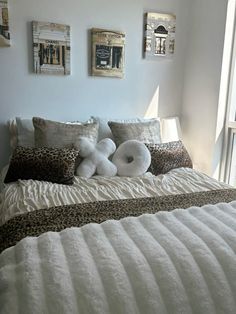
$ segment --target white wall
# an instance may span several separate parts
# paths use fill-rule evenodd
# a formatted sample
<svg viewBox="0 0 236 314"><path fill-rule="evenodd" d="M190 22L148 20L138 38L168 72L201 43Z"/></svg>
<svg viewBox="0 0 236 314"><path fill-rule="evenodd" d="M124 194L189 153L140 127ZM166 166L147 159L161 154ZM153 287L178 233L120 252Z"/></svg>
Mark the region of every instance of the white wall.
<svg viewBox="0 0 236 314"><path fill-rule="evenodd" d="M181 120L185 143L189 150L196 168L211 175L213 174L217 165L215 163L213 168L213 156L217 146L216 129L220 85L225 26L227 10L227 1L217 0L194 0L192 6L189 28L189 40L188 40L185 70L185 80L183 97L182 116ZM217 153L219 156L220 150L218 147Z"/></svg>
<svg viewBox="0 0 236 314"><path fill-rule="evenodd" d="M159 87L159 116L179 115L182 99L184 67L184 56L187 38L188 0L162 0L158 1L150 0L119 0L102 0L98 1L86 0L39 0L9 0L12 48L0 48L0 165L6 163L9 153L9 142L7 129L5 125L8 119L17 116L27 117L40 116L61 120L87 119L91 114L107 116L120 117L140 116L144 115L158 87ZM32 73L32 39L31 24L32 20L46 21L71 24L72 34L72 75L68 77L38 76ZM90 49L89 30L93 27L98 27L124 31L126 35L125 79L120 79L93 77L89 76L90 58ZM146 61L142 57L143 33L143 14L149 10L176 13L177 19L176 52L173 60Z"/></svg>

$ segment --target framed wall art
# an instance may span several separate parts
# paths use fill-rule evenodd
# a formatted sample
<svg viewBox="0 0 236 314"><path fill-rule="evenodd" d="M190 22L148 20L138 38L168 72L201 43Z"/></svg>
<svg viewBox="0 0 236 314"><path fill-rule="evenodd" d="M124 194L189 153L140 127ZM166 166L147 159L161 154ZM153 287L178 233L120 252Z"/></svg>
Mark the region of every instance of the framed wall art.
<svg viewBox="0 0 236 314"><path fill-rule="evenodd" d="M70 45L70 26L62 24L50 23L46 22L42 22L32 21L33 33L33 43L34 65L34 72L38 74L66 75L70 75L71 72L70 67L70 54L71 50Z"/></svg>
<svg viewBox="0 0 236 314"><path fill-rule="evenodd" d="M8 1L6 0L0 0L0 47L6 47L10 46L10 37L9 24L8 5Z"/></svg>
<svg viewBox="0 0 236 314"><path fill-rule="evenodd" d="M145 57L168 56L174 55L175 46L175 42L176 20L176 16L171 14L155 13L147 13L145 19L146 17L145 38L145 45L144 49Z"/></svg>
<svg viewBox="0 0 236 314"><path fill-rule="evenodd" d="M91 31L92 45L92 76L99 76L114 77L123 78L124 74L124 64L125 42L125 34L121 32L102 29L93 28Z"/></svg>

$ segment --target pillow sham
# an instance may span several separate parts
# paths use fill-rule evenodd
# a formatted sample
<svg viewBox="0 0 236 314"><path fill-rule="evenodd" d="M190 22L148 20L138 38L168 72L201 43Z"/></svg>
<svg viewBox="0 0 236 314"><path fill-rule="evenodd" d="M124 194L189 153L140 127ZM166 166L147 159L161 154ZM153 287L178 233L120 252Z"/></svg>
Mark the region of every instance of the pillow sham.
<svg viewBox="0 0 236 314"><path fill-rule="evenodd" d="M17 139L17 144L18 146L29 147L34 147L34 128L33 124L32 119L24 119L17 117L16 116L17 134L18 132Z"/></svg>
<svg viewBox="0 0 236 314"><path fill-rule="evenodd" d="M175 168L185 167L192 168L193 166L192 161L186 149L181 141L175 141L173 142L157 144L145 144L149 150L151 154L151 165L148 171L155 175L164 174Z"/></svg>
<svg viewBox="0 0 236 314"><path fill-rule="evenodd" d="M69 185L73 184L73 181L75 169L75 162L79 152L75 149L71 149L63 148L65 149L51 148L29 148L18 146L14 151L11 159L8 171L5 178L4 183L8 183L16 181L19 179L26 180L30 179L42 181L48 181L54 183Z"/></svg>
<svg viewBox="0 0 236 314"><path fill-rule="evenodd" d="M109 121L113 122L126 123L136 123L152 121L156 120L159 121L159 119L153 118L150 119L146 118L138 118L122 119L104 118L96 116L91 116L91 119L99 124L98 137L98 141L99 141L105 138L109 138L113 140L114 140L114 138L112 134L112 132L108 124Z"/></svg>
<svg viewBox="0 0 236 314"><path fill-rule="evenodd" d="M32 119L30 119L17 117L14 119L12 119L7 122L10 135L10 146L13 150L14 149L18 146L31 147L35 147L34 131L34 127ZM64 122L62 123L70 124L83 125L84 123L85 122L75 121L67 121L69 122ZM94 120L90 119L85 123L92 123L93 121Z"/></svg>
<svg viewBox="0 0 236 314"><path fill-rule="evenodd" d="M18 143L18 135L16 121L15 119L11 119L7 121L7 126L9 131L10 141L10 147L13 149L15 149Z"/></svg>
<svg viewBox="0 0 236 314"><path fill-rule="evenodd" d="M79 137L85 137L89 139L94 143L98 142L97 141L98 133L98 123L71 124L67 124L59 122L47 120L41 118L35 117L33 119L33 123L35 130L35 147L45 147L66 148L77 147L78 143Z"/></svg>
<svg viewBox="0 0 236 314"><path fill-rule="evenodd" d="M14 149L18 146L17 145L21 146L30 147L34 147L34 127L32 121L32 119L24 119L17 117L14 119L12 119L8 121L8 125L10 136L10 146L13 150Z"/></svg>
<svg viewBox="0 0 236 314"><path fill-rule="evenodd" d="M121 123L109 121L108 124L111 129L115 141L117 145L118 146L124 142L128 140L137 140L144 143L153 143L151 144L159 143L161 142L160 135L160 123L159 121L155 119L156 120L151 120L146 122L128 123Z"/></svg>

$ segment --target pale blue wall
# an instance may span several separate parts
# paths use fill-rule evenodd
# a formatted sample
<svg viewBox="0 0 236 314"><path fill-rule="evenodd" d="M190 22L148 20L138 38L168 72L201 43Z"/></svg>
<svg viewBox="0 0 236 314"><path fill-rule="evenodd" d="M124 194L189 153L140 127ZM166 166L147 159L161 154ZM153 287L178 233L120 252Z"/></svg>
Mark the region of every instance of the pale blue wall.
<svg viewBox="0 0 236 314"><path fill-rule="evenodd" d="M7 120L16 116L28 117L41 116L53 119L64 120L85 119L92 115L120 117L143 116L158 86L159 86L159 116L166 116L179 115L181 107L183 84L185 51L188 33L188 0L162 0L158 1L150 0L101 0L97 1L85 0L9 0L12 43L12 48L0 48L0 165L6 163L9 155L9 142L8 133L5 125ZM63 23L71 25L72 33L72 75L68 77L42 76L37 76L32 73L32 41L31 24L32 20L55 22ZM89 29L93 27L105 28L124 31L126 35L125 79L120 79L93 77L89 76L90 54ZM143 15L147 10L173 13L177 15L176 52L173 60L167 60L147 61L142 58L143 32Z"/></svg>

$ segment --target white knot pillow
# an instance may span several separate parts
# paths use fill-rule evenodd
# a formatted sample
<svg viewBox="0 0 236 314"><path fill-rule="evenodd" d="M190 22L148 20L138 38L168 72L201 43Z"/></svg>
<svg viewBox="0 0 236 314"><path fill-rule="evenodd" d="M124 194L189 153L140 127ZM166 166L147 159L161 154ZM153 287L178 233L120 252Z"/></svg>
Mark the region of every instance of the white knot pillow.
<svg viewBox="0 0 236 314"><path fill-rule="evenodd" d="M120 176L128 176L133 177L143 175L148 169L151 163L151 155L148 149L145 144L139 141L135 140L128 140L120 145L116 151L111 161L116 165L117 169L117 174Z"/></svg>
<svg viewBox="0 0 236 314"><path fill-rule="evenodd" d="M77 175L85 178L89 178L96 173L99 175L108 177L115 176L117 172L116 166L107 158L115 152L116 146L112 140L108 138L101 140L99 143L95 144L88 138L81 137L77 143L80 150L79 152L80 156L84 158L78 167L76 171Z"/></svg>

